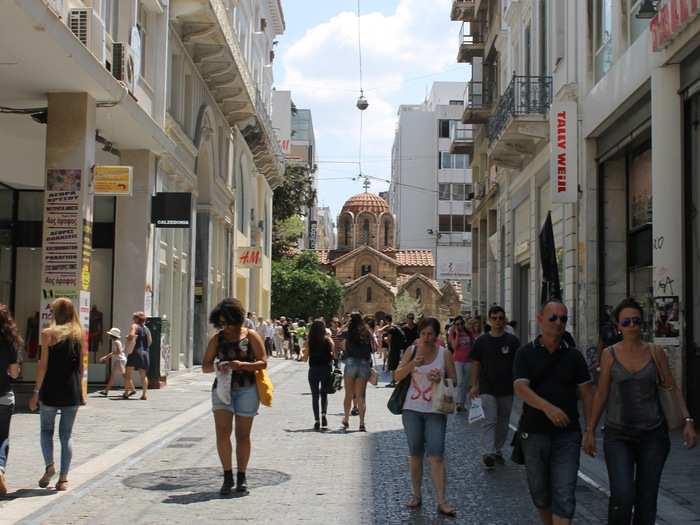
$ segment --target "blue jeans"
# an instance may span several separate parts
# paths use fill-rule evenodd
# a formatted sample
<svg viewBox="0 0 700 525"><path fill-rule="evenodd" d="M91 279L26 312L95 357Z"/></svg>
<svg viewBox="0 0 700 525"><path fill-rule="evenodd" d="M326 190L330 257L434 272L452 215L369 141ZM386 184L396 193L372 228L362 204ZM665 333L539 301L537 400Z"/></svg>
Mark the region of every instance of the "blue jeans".
<svg viewBox="0 0 700 525"><path fill-rule="evenodd" d="M626 432L609 428L604 429L604 450L607 466L611 493L609 501L608 520L609 525L655 525L657 510L657 500L662 471L670 451L670 438L665 424L654 430L630 434Z"/></svg>
<svg viewBox="0 0 700 525"><path fill-rule="evenodd" d="M64 477L68 475L72 458L72 442L71 437L73 427L79 406L53 407L40 403L40 439L43 457L47 467L54 464L54 453L53 455L54 443L53 438L54 434L55 420L58 413L60 410L59 433L59 437L61 445L61 452L60 475Z"/></svg>
<svg viewBox="0 0 700 525"><path fill-rule="evenodd" d="M581 433L577 431L563 431L546 434L523 434L522 441L529 489L534 505L540 510L551 510L552 514L561 518L570 519L574 516L576 503L575 492L580 461Z"/></svg>
<svg viewBox="0 0 700 525"><path fill-rule="evenodd" d="M423 457L426 452L428 457L443 457L444 453L447 415L438 413L426 413L410 410L403 410L402 415L402 420L408 443L409 452L410 456L419 457Z"/></svg>
<svg viewBox="0 0 700 525"><path fill-rule="evenodd" d="M10 423L13 412L14 405L0 405L0 473L4 473L9 452L9 437Z"/></svg>

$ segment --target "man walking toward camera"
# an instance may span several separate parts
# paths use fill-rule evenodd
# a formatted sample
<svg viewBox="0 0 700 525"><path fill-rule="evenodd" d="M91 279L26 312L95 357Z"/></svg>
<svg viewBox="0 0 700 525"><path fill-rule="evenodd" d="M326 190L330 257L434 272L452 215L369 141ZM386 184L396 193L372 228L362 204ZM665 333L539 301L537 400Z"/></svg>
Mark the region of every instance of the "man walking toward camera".
<svg viewBox="0 0 700 525"><path fill-rule="evenodd" d="M513 363L516 352L520 346L519 338L505 332L506 318L504 308L496 305L490 308L488 315L491 330L476 339L470 356L472 361L472 387L470 391L470 398L481 397L485 419L482 424L482 464L488 469L492 469L497 464L505 464L502 449L506 441L513 400Z"/></svg>
<svg viewBox="0 0 700 525"><path fill-rule="evenodd" d="M575 512L575 492L579 467L582 436L579 422L578 399L579 394L583 401L586 423L590 420L593 393L589 371L583 355L564 338L568 315L566 306L557 300L550 300L542 308L537 317L541 334L533 341L524 346L517 352L514 367L514 391L524 402L520 429L529 489L533 501L545 525L563 525L570 524Z"/></svg>

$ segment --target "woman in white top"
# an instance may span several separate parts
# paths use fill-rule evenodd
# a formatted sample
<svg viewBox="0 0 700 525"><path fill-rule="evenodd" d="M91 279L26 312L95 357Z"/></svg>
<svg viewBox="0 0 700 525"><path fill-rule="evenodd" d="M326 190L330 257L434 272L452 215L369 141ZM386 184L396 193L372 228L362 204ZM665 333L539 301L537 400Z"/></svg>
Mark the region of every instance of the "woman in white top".
<svg viewBox="0 0 700 525"><path fill-rule="evenodd" d="M110 336L111 352L100 358L100 361L104 361L111 357L111 371L105 389L98 393L104 396L108 396L109 391L117 377L121 377L125 382L125 370L127 359L121 341L121 333L119 328L112 327L107 333ZM126 384L124 381L125 388L126 390Z"/></svg>
<svg viewBox="0 0 700 525"><path fill-rule="evenodd" d="M430 465L438 504L437 513L452 517L456 516L456 510L445 501L445 477L444 450L447 415L433 411L432 403L432 393L435 386L445 377L455 380L456 372L452 356L444 347L435 343L440 332L440 322L434 318L423 318L418 326L419 338L412 347L405 352L400 365L395 372L395 378L398 383L410 374L411 382L403 407L402 420L408 441L410 470L413 494L406 505L410 508L419 508L422 502L421 485L423 469L423 456L427 455Z"/></svg>

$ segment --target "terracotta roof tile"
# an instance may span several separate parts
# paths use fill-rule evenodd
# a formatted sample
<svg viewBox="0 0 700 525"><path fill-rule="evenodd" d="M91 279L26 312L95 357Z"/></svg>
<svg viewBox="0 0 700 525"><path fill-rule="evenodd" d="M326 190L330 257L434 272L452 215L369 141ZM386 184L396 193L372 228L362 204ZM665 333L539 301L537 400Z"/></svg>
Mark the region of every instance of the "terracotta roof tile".
<svg viewBox="0 0 700 525"><path fill-rule="evenodd" d="M434 267L433 255L431 250L399 250L395 252L395 257L397 261L401 266L418 267Z"/></svg>

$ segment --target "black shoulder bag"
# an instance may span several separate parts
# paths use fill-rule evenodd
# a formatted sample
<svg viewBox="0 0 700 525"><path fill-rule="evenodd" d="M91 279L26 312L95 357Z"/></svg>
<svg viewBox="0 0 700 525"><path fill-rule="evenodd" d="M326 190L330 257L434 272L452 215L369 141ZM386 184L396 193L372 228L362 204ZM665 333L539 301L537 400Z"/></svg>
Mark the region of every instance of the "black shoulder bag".
<svg viewBox="0 0 700 525"><path fill-rule="evenodd" d="M522 436L523 432L521 431L522 423L525 411L525 404L523 401L523 410L518 424L518 428L514 434L511 444L513 448L511 456L511 460L515 463L521 465L525 464L525 460L522 442ZM552 360L547 363L533 379L530 383L530 388L534 391L537 385L550 373L555 369L561 358L561 349L559 349Z"/></svg>
<svg viewBox="0 0 700 525"><path fill-rule="evenodd" d="M399 415L401 414L408 390L410 386L411 378L411 374L409 374L400 381L395 387L387 403L387 407L392 414ZM416 349L414 344L412 348L413 350L411 360L415 359Z"/></svg>

